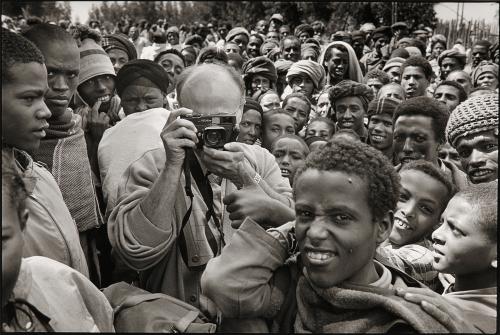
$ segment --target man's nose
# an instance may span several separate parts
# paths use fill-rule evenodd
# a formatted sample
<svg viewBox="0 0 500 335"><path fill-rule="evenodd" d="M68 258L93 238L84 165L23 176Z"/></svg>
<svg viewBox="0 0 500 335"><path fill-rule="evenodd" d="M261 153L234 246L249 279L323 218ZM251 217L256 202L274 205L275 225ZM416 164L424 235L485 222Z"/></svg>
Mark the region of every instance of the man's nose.
<svg viewBox="0 0 500 335"><path fill-rule="evenodd" d="M470 156L469 165L472 167L476 168L484 165L486 156L484 153L476 149L473 149Z"/></svg>
<svg viewBox="0 0 500 335"><path fill-rule="evenodd" d="M413 152L413 148L411 139L409 138L408 137L405 141L405 143L403 148L403 152L408 153L409 153Z"/></svg>

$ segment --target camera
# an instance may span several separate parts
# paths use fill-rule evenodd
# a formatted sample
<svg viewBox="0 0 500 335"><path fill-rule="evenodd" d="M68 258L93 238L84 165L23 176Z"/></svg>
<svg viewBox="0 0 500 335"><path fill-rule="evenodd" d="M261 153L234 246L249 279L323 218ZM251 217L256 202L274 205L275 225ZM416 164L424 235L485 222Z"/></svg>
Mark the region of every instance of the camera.
<svg viewBox="0 0 500 335"><path fill-rule="evenodd" d="M222 149L226 143L234 141L236 136L235 132L236 116L234 115L217 115L217 114L205 116L195 114L190 117L180 117L190 121L194 124L198 131L197 136L199 141L197 146L200 150L204 145L211 148L218 149Z"/></svg>

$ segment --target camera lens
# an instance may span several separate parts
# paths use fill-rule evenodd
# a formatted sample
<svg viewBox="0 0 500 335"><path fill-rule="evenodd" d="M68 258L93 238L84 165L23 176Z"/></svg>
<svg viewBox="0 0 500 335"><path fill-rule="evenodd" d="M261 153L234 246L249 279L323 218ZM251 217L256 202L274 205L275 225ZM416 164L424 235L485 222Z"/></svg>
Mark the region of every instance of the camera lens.
<svg viewBox="0 0 500 335"><path fill-rule="evenodd" d="M207 146L216 146L220 143L222 142L222 133L216 130L209 130L211 131L207 131L205 135L205 142Z"/></svg>

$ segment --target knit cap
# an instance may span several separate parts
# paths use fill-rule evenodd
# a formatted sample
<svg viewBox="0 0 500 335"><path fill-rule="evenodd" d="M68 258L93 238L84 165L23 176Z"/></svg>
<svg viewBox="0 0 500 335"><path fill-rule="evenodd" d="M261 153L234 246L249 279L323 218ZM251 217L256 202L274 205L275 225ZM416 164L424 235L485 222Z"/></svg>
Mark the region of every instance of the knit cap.
<svg viewBox="0 0 500 335"><path fill-rule="evenodd" d="M400 57L395 57L390 59L389 59L386 63L383 68L383 71L387 71L389 69L393 67L402 67L400 66L404 63L405 59Z"/></svg>
<svg viewBox="0 0 500 335"><path fill-rule="evenodd" d="M245 35L249 40L250 35L246 29L242 27L236 27L232 29L231 29L226 36L226 41L230 41L238 35L242 34Z"/></svg>
<svg viewBox="0 0 500 335"><path fill-rule="evenodd" d="M367 113L368 118L369 118L374 115L379 114L388 114L392 117L393 116L396 109L399 105L400 101L394 99L389 97L383 97L385 98L375 99L373 100L369 103Z"/></svg>
<svg viewBox="0 0 500 335"><path fill-rule="evenodd" d="M100 45L90 38L85 38L82 42L81 46L79 47L80 55L80 62L79 85L92 78L102 75L111 75L115 78L115 71L109 57Z"/></svg>
<svg viewBox="0 0 500 335"><path fill-rule="evenodd" d="M463 102L454 109L449 118L446 129L446 137L449 143L455 148L457 140L461 137L486 131L498 129L498 94L488 94L474 97L468 99Z"/></svg>
<svg viewBox="0 0 500 335"><path fill-rule="evenodd" d="M491 73L497 77L498 79L498 75L499 69L498 65L490 61L481 61L481 63L472 71L471 76L473 85L476 86L478 78L483 74L486 73Z"/></svg>

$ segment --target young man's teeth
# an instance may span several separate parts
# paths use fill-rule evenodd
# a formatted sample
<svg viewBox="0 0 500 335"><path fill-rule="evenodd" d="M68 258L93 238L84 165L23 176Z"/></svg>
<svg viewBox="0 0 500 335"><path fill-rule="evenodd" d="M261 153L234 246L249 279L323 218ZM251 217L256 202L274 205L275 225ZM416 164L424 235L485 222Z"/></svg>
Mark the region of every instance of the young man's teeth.
<svg viewBox="0 0 500 335"><path fill-rule="evenodd" d="M99 97L98 99L99 101L104 102L108 101L109 99L109 95L105 95L107 96Z"/></svg>
<svg viewBox="0 0 500 335"><path fill-rule="evenodd" d="M284 169L281 169L281 173L284 174L289 174L289 171Z"/></svg>
<svg viewBox="0 0 500 335"><path fill-rule="evenodd" d="M395 221L396 225L398 225L398 227L405 229L410 229L411 227L407 224L401 220L396 218Z"/></svg>
<svg viewBox="0 0 500 335"><path fill-rule="evenodd" d="M307 253L307 257L314 260L325 260L334 256L334 254L330 252L314 252L310 251L308 252Z"/></svg>
<svg viewBox="0 0 500 335"><path fill-rule="evenodd" d="M382 140L383 138L383 137L376 135L372 135L372 139L377 140Z"/></svg>
<svg viewBox="0 0 500 335"><path fill-rule="evenodd" d="M477 171L472 174L475 177L479 177L484 176L490 173L490 171L488 170L479 170L481 171Z"/></svg>

